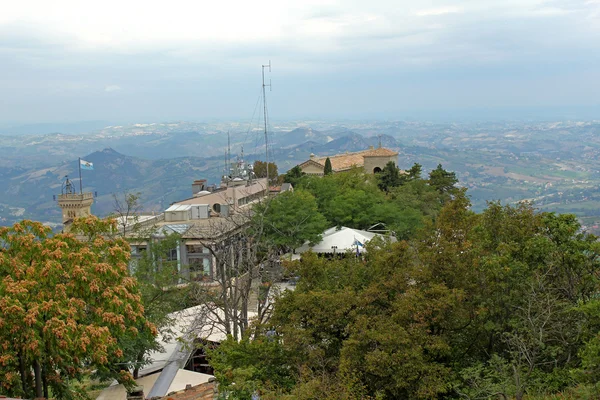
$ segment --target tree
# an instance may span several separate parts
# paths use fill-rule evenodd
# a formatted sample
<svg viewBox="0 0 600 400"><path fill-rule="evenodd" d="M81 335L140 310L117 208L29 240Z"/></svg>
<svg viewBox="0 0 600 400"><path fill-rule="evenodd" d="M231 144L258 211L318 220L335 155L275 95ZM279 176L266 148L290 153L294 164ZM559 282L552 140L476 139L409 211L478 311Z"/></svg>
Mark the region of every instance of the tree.
<svg viewBox="0 0 600 400"><path fill-rule="evenodd" d="M30 397L48 397L49 389L56 398L70 398L75 395L68 383L73 380L80 380L94 370L103 369L121 383L132 384L129 370L134 359L124 345L140 335L152 336L156 334L155 327L144 318L139 290L135 279L129 276L127 264L130 253L129 245L123 238L112 238L117 230L115 221L103 221L91 216L75 220L69 233L62 233L49 237L50 229L37 222L23 221L12 226L0 228L0 277L0 337L0 390L9 395Z"/></svg>
<svg viewBox="0 0 600 400"><path fill-rule="evenodd" d="M159 241L154 238L158 228L155 223L148 224L140 223L139 218L139 211L141 207L139 200L140 193L125 193L121 195L113 194L115 211L119 228L119 235L131 243L139 244L146 242L145 249L137 254L135 258L130 260L130 272L137 279L141 295L145 318L155 326L162 336L172 334L169 330L173 322L169 315L174 312L185 308L189 287L176 287L181 278L178 273L176 260L171 260L171 251L178 246L181 235L175 233L162 235ZM151 351L161 350L158 338L154 336L138 335L134 340L124 343L132 357L135 361L131 363L133 378L137 380L140 368L150 362L148 356ZM111 371L99 368L96 372L96 377L101 380L110 378Z"/></svg>
<svg viewBox="0 0 600 400"><path fill-rule="evenodd" d="M267 163L263 161L258 160L253 163L253 170L257 178L267 178ZM278 178L278 170L277 165L273 162L269 162L268 167L268 174L270 182L271 183L277 182Z"/></svg>
<svg viewBox="0 0 600 400"><path fill-rule="evenodd" d="M318 210L316 199L308 192L300 189L292 192L285 192L275 197L268 203L259 204L255 209L255 223L259 223L256 219L263 219L259 222L264 225L264 231L265 239L270 243L284 249L296 248L306 241L313 243L319 242L321 233L328 227L328 223Z"/></svg>
<svg viewBox="0 0 600 400"><path fill-rule="evenodd" d="M431 171L429 175L429 184L441 193L444 194L453 192L458 181L454 172L449 172L442 168L442 164L438 164L437 168Z"/></svg>
<svg viewBox="0 0 600 400"><path fill-rule="evenodd" d="M271 306L267 304L266 298L260 296L260 285L268 286L272 281L271 273L279 258L278 248L265 240L264 221L249 209L241 209L228 217L211 220L205 232L199 233L196 238L212 257L214 273L212 285L193 284L191 296L196 304L203 304L202 310L197 317L207 329L220 332L226 335L232 335L235 340L241 339L250 327L253 311L257 310L255 320L261 321L267 318Z"/></svg>
<svg viewBox="0 0 600 400"><path fill-rule="evenodd" d="M247 335L239 341L230 336L217 347L209 351L209 360L219 382L219 389L220 393L226 393L236 399L246 399L251 400L254 393L263 386L265 381L274 390L290 389L295 382L293 375L287 364L291 356L282 345L275 332L261 332L254 341Z"/></svg>
<svg viewBox="0 0 600 400"><path fill-rule="evenodd" d="M419 163L414 163L412 167L407 171L408 175L408 180L421 179L422 167Z"/></svg>
<svg viewBox="0 0 600 400"><path fill-rule="evenodd" d="M325 162L324 169L324 175L329 175L333 173L330 157L327 157Z"/></svg>
<svg viewBox="0 0 600 400"><path fill-rule="evenodd" d="M124 192L122 193L112 193L114 214L123 236L125 236L127 226L136 228L139 219L139 213L141 209L141 205L139 201L141 195L140 191L135 193Z"/></svg>
<svg viewBox="0 0 600 400"><path fill-rule="evenodd" d="M170 316L172 313L186 308L190 290L189 285L177 286L181 278L177 269L177 260L170 259L171 251L178 246L181 235L172 233L159 240L154 240L146 238L148 245L138 258L131 263L133 276L137 279L144 311L145 318L153 324L162 336L172 334L170 327L174 321ZM139 336L129 345L135 355L135 364L132 372L134 379L138 379L139 369L149 362L148 355L150 351L161 350L157 337ZM141 236L133 240L142 240Z"/></svg>
<svg viewBox="0 0 600 400"><path fill-rule="evenodd" d="M378 187L383 191L388 192L391 188L401 185L401 180L399 170L392 160L385 165L383 169L378 175Z"/></svg>
<svg viewBox="0 0 600 400"><path fill-rule="evenodd" d="M399 398L517 398L546 398L580 382L588 398L596 398L598 393L600 349L600 247L595 236L582 233L575 216L536 212L527 202L511 207L492 202L482 214L473 213L464 190L456 190L441 209L434 220L426 220L421 229L409 242L370 244L364 258L323 259L309 253L301 261L289 264L289 273L299 277L295 290L276 299L272 317L263 330L256 330L254 340L266 340L268 331L279 347L274 359L294 382L279 380L266 374L269 363L255 360L256 350L232 342L220 360L230 358L236 367L217 366L217 375L231 387L239 385L261 390L261 398L326 398L330 399ZM335 175L323 178L340 191L348 190ZM411 191L424 190L418 179L398 188L411 187ZM438 199L443 195L425 184L425 193Z"/></svg>
<svg viewBox="0 0 600 400"><path fill-rule="evenodd" d="M300 179L306 175L298 165L297 165L292 168L285 173L284 178L284 182L292 184L292 186L296 187L299 183Z"/></svg>

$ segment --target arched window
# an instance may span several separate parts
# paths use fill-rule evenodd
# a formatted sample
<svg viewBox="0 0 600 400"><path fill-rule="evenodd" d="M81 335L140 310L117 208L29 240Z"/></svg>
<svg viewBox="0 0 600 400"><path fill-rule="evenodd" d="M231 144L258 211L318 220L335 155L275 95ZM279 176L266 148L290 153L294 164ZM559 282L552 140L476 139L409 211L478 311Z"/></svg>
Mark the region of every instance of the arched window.
<svg viewBox="0 0 600 400"><path fill-rule="evenodd" d="M373 173L379 173L383 170L381 168L377 167L375 167L373 171Z"/></svg>

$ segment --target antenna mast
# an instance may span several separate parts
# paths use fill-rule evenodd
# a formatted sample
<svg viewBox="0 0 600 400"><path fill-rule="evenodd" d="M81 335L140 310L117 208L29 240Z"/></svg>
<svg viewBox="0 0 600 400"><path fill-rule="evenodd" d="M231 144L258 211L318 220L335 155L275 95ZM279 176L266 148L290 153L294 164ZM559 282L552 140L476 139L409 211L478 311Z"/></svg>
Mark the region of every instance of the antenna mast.
<svg viewBox="0 0 600 400"><path fill-rule="evenodd" d="M230 136L230 132L229 129L227 134L228 140L227 159L227 176L230 176L231 162Z"/></svg>
<svg viewBox="0 0 600 400"><path fill-rule="evenodd" d="M265 68L269 67L269 72L271 72L271 62L269 59L269 65L262 65L262 86L263 98L264 120L264 129L265 143L266 165L267 191L268 193L269 181L269 169L268 171L269 164L268 143L267 122L267 117L266 94L266 89L267 85L271 90L271 83L270 79L268 85L265 84Z"/></svg>

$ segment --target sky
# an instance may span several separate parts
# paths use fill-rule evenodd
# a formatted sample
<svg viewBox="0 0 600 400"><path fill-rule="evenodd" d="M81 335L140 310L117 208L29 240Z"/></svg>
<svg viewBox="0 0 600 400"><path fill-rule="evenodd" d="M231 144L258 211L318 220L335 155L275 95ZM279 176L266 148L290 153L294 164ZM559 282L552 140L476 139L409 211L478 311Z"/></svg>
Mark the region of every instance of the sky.
<svg viewBox="0 0 600 400"><path fill-rule="evenodd" d="M251 1L161 0L105 0L97 2L60 0L22 0L3 3L0 15L0 124L103 120L112 121L154 121L252 118L261 90L261 66L270 62L273 68L266 75L273 88L267 95L270 119L344 118L349 119L372 118L401 119L412 116L455 115L525 115L542 110L558 114L579 113L600 120L600 0L351 0Z"/></svg>

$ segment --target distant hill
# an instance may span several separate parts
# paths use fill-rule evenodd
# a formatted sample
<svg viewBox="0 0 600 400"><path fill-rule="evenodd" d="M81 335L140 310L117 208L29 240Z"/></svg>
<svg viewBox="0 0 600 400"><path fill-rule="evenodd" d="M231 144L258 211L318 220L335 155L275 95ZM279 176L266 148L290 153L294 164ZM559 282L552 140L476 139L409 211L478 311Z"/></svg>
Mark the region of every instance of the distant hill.
<svg viewBox="0 0 600 400"><path fill-rule="evenodd" d="M320 132L308 127L300 127L288 132L278 132L273 135L273 145L280 148L284 148L297 145L308 141L323 144L331 140L330 138Z"/></svg>
<svg viewBox="0 0 600 400"><path fill-rule="evenodd" d="M110 124L105 121L81 121L83 122L69 123L48 123L32 124L8 127L0 128L0 134L11 135L24 135L22 134L30 135L34 134L37 135L54 133L71 134L79 134L98 130Z"/></svg>
<svg viewBox="0 0 600 400"><path fill-rule="evenodd" d="M375 137L376 136L369 137L365 139L369 146L378 147L380 143L382 147L389 148L395 148L400 147L400 145L395 138L389 135L382 135Z"/></svg>
<svg viewBox="0 0 600 400"><path fill-rule="evenodd" d="M162 160L148 160L124 155L109 148L82 157L94 164L94 171L82 170L83 187L84 191L98 192L98 196L92 209L95 214L103 216L113 211L113 193L126 192L141 192L141 201L147 209L162 210L174 201L191 196L191 182L195 179L205 178L214 183L221 174L222 164L221 160L196 157L185 157ZM23 169L3 169L0 178L0 204L22 207L26 212L14 220L29 218L43 221L60 222L61 213L52 197L60 193L65 178L67 174L79 190L78 160L72 160L53 167L23 171ZM12 222L10 217L4 224Z"/></svg>
<svg viewBox="0 0 600 400"><path fill-rule="evenodd" d="M103 216L113 211L113 193L130 192L141 192L141 202L147 210L162 211L175 201L189 197L191 193L190 183L195 179L207 179L212 183L218 183L223 170L223 157L220 150L212 150L206 139L210 139L218 146L224 139L218 135L201 135L197 132L190 131L165 135L154 134L138 136L130 136L117 143L121 147L130 142L128 149L136 154L143 154L146 147L152 150L152 155L157 156L163 147L167 147L166 154L174 154L180 146L182 154L189 146L203 148L207 151L198 151L198 157L183 157L160 159L142 158L124 154L110 147L89 153L81 158L94 163L94 171L82 171L84 191L98 192L98 196L92 209L95 214ZM72 156L69 161L41 167L23 165L18 167L0 167L0 205L11 214L0 224L6 224L24 218L60 223L61 213L52 196L59 194L67 175L79 189L78 160ZM308 159L311 153L323 155L364 150L378 142L378 138L365 138L353 132L331 141L319 132L309 128L299 128L280 136L290 146L274 145L271 156L278 165L280 174ZM381 143L387 147L396 147L395 139L384 135ZM246 154L246 161L264 160L262 151L255 154Z"/></svg>
<svg viewBox="0 0 600 400"><path fill-rule="evenodd" d="M318 155L327 155L345 151L352 152L369 149L369 142L362 136L356 133L351 133L347 135L331 141L315 149L314 153Z"/></svg>

